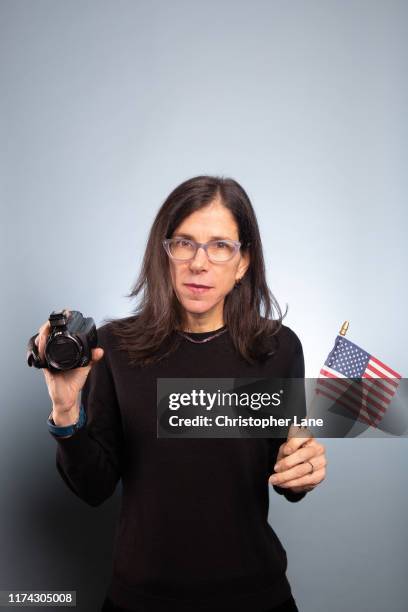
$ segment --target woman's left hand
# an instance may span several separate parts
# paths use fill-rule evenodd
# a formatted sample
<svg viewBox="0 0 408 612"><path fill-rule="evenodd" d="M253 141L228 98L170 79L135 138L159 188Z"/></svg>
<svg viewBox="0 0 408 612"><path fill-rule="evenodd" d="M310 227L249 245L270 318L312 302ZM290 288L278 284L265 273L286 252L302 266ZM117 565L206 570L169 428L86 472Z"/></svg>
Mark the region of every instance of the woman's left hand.
<svg viewBox="0 0 408 612"><path fill-rule="evenodd" d="M327 461L325 454L325 446L317 442L314 437L308 429L292 425L289 430L287 441L282 444L279 449L275 466L274 465L275 472L269 479L269 483L280 487L289 489L295 493L306 492L313 490L325 478ZM301 432L301 437L295 437L295 435Z"/></svg>

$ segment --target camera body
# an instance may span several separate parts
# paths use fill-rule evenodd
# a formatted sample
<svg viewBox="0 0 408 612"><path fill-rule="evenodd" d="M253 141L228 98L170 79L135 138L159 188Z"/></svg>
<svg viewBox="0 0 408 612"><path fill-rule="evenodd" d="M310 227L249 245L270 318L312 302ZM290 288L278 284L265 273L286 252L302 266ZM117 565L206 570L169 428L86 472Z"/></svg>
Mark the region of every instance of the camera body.
<svg viewBox="0 0 408 612"><path fill-rule="evenodd" d="M37 334L30 338L27 348L27 362L30 367L46 368L53 372L59 372L87 366L92 358L91 350L97 346L97 332L94 320L90 317L86 318L78 311L72 311L67 315L65 310L51 312L49 319L51 328L46 344L44 354L45 362L41 361L35 341Z"/></svg>

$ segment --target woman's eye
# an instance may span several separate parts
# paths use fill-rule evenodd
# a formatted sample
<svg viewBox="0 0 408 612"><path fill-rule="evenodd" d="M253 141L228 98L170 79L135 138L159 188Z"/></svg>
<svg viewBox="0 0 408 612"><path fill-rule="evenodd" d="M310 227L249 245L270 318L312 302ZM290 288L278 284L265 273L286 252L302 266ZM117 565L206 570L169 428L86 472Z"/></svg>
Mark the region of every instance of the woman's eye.
<svg viewBox="0 0 408 612"><path fill-rule="evenodd" d="M222 242L218 242L216 243L218 248L221 248L229 246L226 244L228 243Z"/></svg>

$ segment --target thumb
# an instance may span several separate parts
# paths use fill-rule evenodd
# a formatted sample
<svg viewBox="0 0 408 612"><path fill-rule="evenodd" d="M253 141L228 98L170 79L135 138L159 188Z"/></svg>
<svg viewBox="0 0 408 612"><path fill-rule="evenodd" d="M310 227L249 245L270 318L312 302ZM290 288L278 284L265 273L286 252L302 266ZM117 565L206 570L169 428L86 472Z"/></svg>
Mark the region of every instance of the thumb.
<svg viewBox="0 0 408 612"><path fill-rule="evenodd" d="M89 362L83 369L86 374L86 376L95 364L97 362L104 356L104 350L101 348L94 348L96 349L91 349L91 359Z"/></svg>
<svg viewBox="0 0 408 612"><path fill-rule="evenodd" d="M94 348L96 349L92 349L92 362L96 362L100 360L104 355L104 350L101 348Z"/></svg>
<svg viewBox="0 0 408 612"><path fill-rule="evenodd" d="M293 451L294 453L295 448L290 444L289 439L288 440L284 446L283 451L284 455L288 455L292 454Z"/></svg>

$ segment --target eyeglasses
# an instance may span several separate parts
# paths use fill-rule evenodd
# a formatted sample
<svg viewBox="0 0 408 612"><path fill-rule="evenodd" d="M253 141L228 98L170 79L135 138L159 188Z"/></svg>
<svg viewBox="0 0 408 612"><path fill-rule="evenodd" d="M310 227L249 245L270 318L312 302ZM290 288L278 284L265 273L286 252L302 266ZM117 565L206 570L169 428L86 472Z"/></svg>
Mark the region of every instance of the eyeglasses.
<svg viewBox="0 0 408 612"><path fill-rule="evenodd" d="M197 252L198 248L202 247L206 251L208 259L214 263L223 263L228 261L233 258L240 248L242 243L238 241L230 240L215 240L204 243L200 243L179 237L169 239L165 239L162 243L169 257L177 261L188 261L193 259Z"/></svg>

